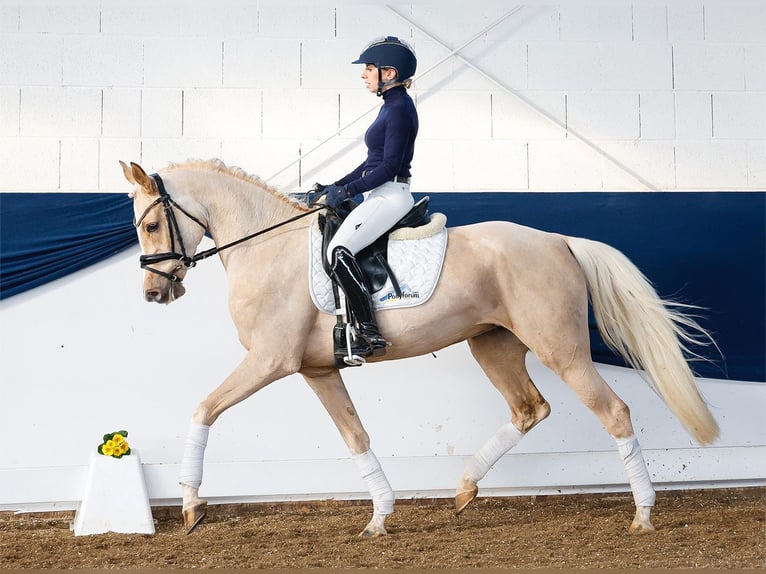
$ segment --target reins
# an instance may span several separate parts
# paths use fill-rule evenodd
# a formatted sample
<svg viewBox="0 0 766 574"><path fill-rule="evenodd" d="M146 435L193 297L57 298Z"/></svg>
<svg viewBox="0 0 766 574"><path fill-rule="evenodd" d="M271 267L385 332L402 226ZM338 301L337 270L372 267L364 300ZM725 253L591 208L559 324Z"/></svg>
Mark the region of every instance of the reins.
<svg viewBox="0 0 766 574"><path fill-rule="evenodd" d="M157 174L150 175L157 185L160 196L146 208L141 216L134 222L134 226L138 228L151 210L160 203L163 207L170 237L171 251L168 252L139 256L141 268L164 277L173 282L178 282L182 280L174 273L168 273L150 266L164 261L173 260L178 261L180 264L174 271L181 267L192 268L200 261L240 244L324 209L324 205L315 208L226 244L203 251L188 257L175 215L174 208L176 208L187 217L202 227L207 230L207 226L201 221L178 204L168 195L161 177ZM177 235L180 253L175 250L175 239Z"/></svg>

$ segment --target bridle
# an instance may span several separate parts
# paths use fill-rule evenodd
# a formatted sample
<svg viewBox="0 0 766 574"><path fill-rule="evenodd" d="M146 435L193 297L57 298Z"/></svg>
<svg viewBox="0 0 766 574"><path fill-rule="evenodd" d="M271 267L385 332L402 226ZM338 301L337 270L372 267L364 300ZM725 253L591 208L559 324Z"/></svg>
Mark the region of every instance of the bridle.
<svg viewBox="0 0 766 574"><path fill-rule="evenodd" d="M157 173L150 176L155 182L160 196L151 203L134 223L134 227L138 228L151 210L158 205L162 205L168 227L170 238L170 252L143 255L139 258L141 269L157 274L173 282L179 282L183 280L174 273L182 267L189 268L195 267L197 262L207 258L227 249L319 211L326 207L323 205L219 247L212 248L193 255L189 256L186 250L175 213L174 208L206 230L207 225L191 214L171 198L166 191L162 178ZM169 260L176 261L180 264L170 274L151 266ZM176 237L180 251L176 251Z"/></svg>

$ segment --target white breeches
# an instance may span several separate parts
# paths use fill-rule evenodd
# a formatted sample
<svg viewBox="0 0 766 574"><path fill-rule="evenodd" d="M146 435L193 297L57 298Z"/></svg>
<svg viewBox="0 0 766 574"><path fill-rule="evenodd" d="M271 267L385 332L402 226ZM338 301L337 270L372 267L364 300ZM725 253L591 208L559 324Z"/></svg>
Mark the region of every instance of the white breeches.
<svg viewBox="0 0 766 574"><path fill-rule="evenodd" d="M327 259L331 262L333 250L339 246L345 247L354 255L372 243L387 231L413 207L414 199L409 189L409 184L394 182L386 182L377 188L366 193L364 201L355 208L344 221L329 244L326 255Z"/></svg>

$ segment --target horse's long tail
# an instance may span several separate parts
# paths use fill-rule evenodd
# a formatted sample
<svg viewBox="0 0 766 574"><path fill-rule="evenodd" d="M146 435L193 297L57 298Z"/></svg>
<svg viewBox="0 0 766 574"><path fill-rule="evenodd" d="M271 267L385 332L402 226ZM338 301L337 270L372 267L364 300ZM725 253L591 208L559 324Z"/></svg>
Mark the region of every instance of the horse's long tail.
<svg viewBox="0 0 766 574"><path fill-rule="evenodd" d="M692 307L661 299L645 276L626 256L616 249L603 243L581 238L565 237L565 241L584 273L598 329L604 341L636 369L646 371L648 382L661 397L691 435L701 444L712 443L718 436L718 426L700 393L693 374L684 355L695 355L689 349L689 344L698 344L704 339L712 341L710 335L682 310Z"/></svg>

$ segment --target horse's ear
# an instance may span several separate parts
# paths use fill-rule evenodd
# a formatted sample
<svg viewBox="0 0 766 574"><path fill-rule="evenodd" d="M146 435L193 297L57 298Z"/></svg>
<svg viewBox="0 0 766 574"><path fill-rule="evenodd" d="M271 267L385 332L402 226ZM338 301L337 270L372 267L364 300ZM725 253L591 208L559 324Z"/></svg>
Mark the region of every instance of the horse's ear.
<svg viewBox="0 0 766 574"><path fill-rule="evenodd" d="M136 183L135 179L133 177L131 169L122 161L118 160L123 172L124 176L127 180L130 183L135 185Z"/></svg>
<svg viewBox="0 0 766 574"><path fill-rule="evenodd" d="M154 179L147 175L141 166L131 161L130 168L131 168L130 172L134 183L138 185L150 195L155 195L160 192Z"/></svg>

